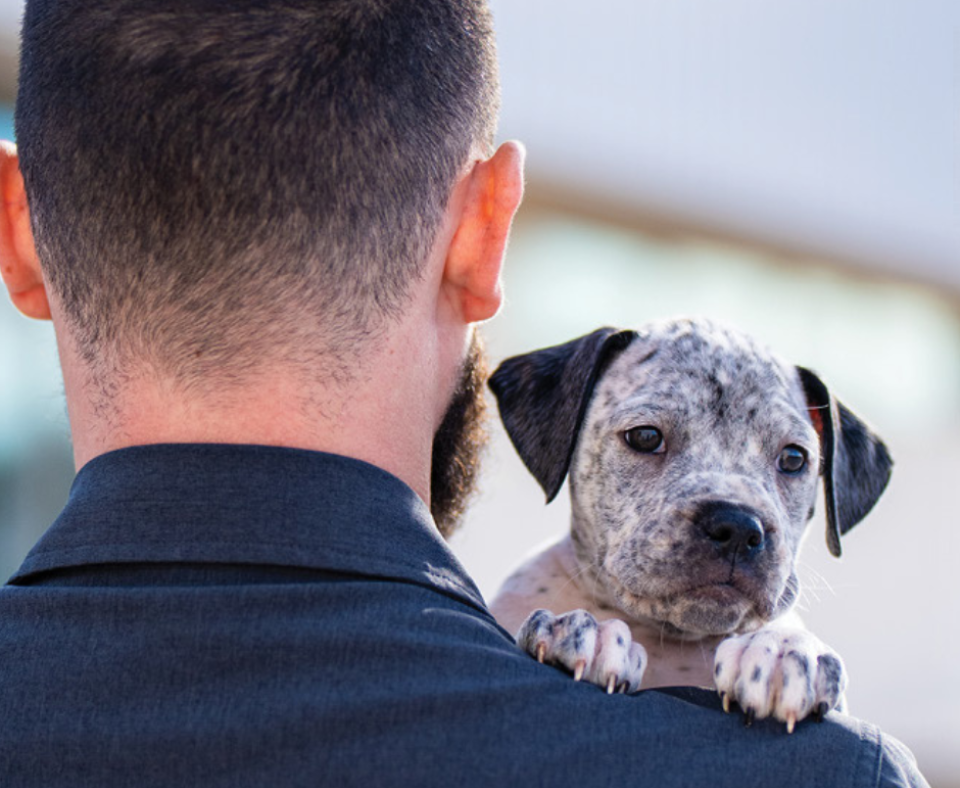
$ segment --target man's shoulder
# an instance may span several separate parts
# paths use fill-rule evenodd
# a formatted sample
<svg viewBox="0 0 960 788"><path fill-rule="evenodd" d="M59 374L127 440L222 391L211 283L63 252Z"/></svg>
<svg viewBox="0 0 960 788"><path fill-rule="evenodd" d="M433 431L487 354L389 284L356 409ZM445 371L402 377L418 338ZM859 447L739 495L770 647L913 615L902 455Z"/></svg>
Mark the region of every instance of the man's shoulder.
<svg viewBox="0 0 960 788"><path fill-rule="evenodd" d="M663 787L701 785L924 785L907 751L862 722L832 714L824 724L804 723L790 736L777 724L759 722L747 730L738 716L724 714L714 693L689 689L609 696L525 655L489 615L443 587L365 577L284 570L185 568L184 572L203 572L203 582L157 583L165 570L130 569L116 585L77 585L78 579L0 591L0 654L6 679L0 687L0 776L4 784L55 786L68 774L93 774L99 785L196 783L197 775L212 774L216 764L228 764L238 783L263 783L266 753L278 780L295 785L322 777L328 784L425 785L584 785L649 783Z"/></svg>

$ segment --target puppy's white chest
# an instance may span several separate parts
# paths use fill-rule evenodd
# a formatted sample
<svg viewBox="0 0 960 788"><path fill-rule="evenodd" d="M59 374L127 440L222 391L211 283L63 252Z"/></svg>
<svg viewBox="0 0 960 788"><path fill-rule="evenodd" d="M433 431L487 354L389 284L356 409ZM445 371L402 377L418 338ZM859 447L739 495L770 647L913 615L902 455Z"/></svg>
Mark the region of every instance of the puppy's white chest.
<svg viewBox="0 0 960 788"><path fill-rule="evenodd" d="M554 610L585 610L600 622L616 619L625 621L629 626L634 640L645 648L650 657L641 687L688 686L712 687L713 655L720 638L709 638L691 642L679 641L668 637L658 629L631 620L623 611L598 602L589 587L589 582L577 563L571 538L567 535L526 561L507 579L490 605L491 610L501 625L513 633L517 632L532 610L539 608Z"/></svg>

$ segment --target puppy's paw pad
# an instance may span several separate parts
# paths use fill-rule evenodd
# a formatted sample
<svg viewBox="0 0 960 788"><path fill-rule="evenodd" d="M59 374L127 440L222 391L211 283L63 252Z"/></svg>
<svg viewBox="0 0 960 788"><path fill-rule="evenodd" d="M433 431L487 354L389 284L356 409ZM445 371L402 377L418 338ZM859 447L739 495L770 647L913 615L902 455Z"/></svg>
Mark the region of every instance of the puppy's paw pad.
<svg viewBox="0 0 960 788"><path fill-rule="evenodd" d="M748 724L754 719L772 717L786 724L788 732L792 732L798 722L813 714L819 717L827 711L840 707L847 680L843 663L839 656L810 633L800 629L780 629L766 628L750 634L728 638L719 645L715 657L715 682L726 711L734 701L743 709Z"/></svg>
<svg viewBox="0 0 960 788"><path fill-rule="evenodd" d="M581 680L603 687L610 693L616 691L633 692L639 689L647 661L646 652L640 644L633 642L629 628L624 622L617 620L598 622L588 611L578 610L556 616L546 610L537 610L522 624L517 636L518 645L541 662L560 666L572 673L575 680Z"/></svg>

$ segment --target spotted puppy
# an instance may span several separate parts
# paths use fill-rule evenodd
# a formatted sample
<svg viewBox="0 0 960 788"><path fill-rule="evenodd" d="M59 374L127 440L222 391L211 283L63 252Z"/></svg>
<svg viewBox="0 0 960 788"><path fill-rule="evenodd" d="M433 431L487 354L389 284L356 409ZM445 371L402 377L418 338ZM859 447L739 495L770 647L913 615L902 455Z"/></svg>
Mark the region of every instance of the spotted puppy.
<svg viewBox="0 0 960 788"><path fill-rule="evenodd" d="M746 336L704 320L681 319L654 324L638 332L604 328L566 344L511 358L490 379L507 432L524 462L552 501L569 473L572 510L571 533L521 566L505 583L491 606L495 615L530 653L612 691L674 685L717 686L727 708L735 700L751 719L773 716L793 730L798 720L842 706L846 677L840 657L804 628L793 610L799 591L796 569L799 549L814 509L819 476L824 482L828 549L840 556L840 537L869 513L888 482L892 463L884 444L807 369L787 365ZM542 607L575 611L556 617Z"/></svg>

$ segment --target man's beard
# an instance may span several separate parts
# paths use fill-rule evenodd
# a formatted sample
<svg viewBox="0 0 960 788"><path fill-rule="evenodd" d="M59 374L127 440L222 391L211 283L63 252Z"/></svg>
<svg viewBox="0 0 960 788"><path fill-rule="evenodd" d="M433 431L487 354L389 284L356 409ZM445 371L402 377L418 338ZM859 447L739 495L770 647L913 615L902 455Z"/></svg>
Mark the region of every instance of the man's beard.
<svg viewBox="0 0 960 788"><path fill-rule="evenodd" d="M485 352L478 334L474 333L456 391L436 434L433 445L431 480L431 510L440 533L448 538L461 523L467 504L476 491L482 453L487 443L485 385L487 377L487 368Z"/></svg>

